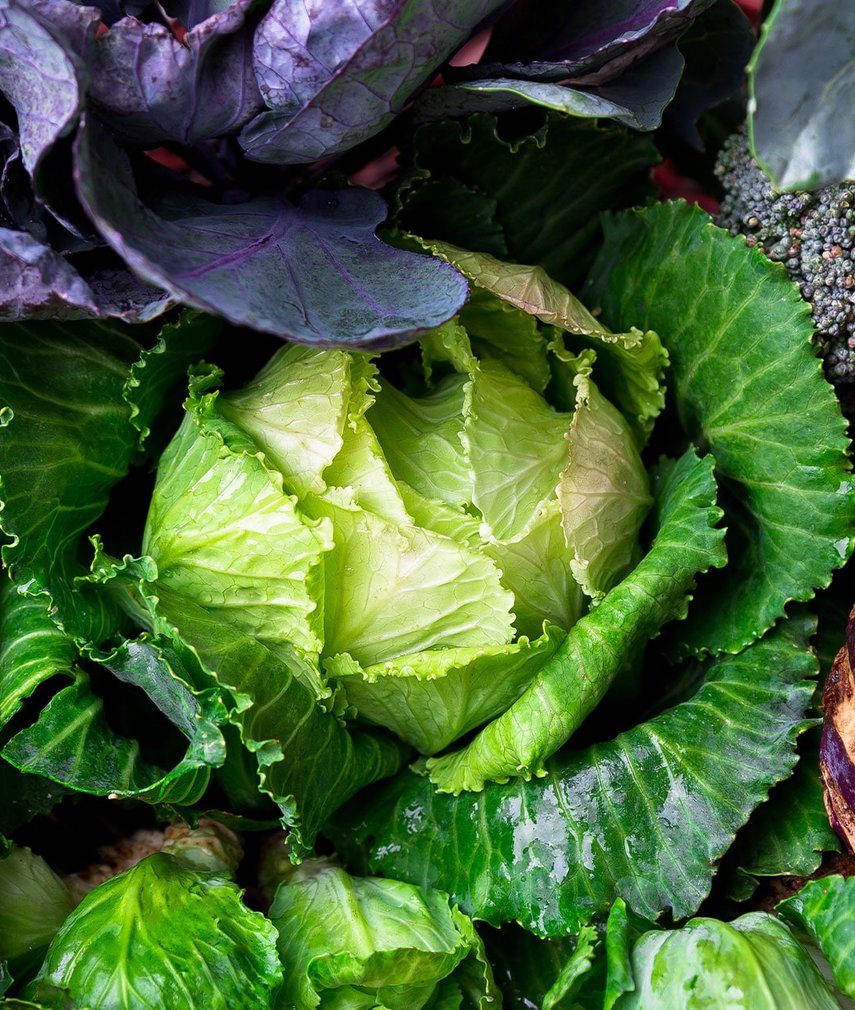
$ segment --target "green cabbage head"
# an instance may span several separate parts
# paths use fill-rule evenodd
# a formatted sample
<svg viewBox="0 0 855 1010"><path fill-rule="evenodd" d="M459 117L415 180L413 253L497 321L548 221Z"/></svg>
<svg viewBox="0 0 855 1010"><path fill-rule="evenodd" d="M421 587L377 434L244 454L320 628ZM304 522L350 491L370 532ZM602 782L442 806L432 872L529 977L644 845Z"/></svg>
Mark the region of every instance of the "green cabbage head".
<svg viewBox="0 0 855 1010"><path fill-rule="evenodd" d="M559 332L524 314L481 299L469 312L467 329L457 320L429 333L416 349L378 358L369 354L286 344L255 379L238 391L220 392L221 373L205 366L194 373L184 422L162 459L143 546L157 564L157 592L162 611L180 627L187 605L264 642L323 705L393 731L425 754L434 754L507 709L526 689L572 627L638 560L638 532L652 502L635 432L592 380L594 349L567 350Z"/></svg>

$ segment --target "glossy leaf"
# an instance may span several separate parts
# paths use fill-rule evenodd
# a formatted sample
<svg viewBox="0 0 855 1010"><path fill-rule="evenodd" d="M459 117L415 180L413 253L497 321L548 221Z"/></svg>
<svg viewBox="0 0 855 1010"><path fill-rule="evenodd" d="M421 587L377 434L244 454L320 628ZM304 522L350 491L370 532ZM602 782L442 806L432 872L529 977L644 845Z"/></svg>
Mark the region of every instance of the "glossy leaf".
<svg viewBox="0 0 855 1010"><path fill-rule="evenodd" d="M121 396L124 381L141 348L130 334L116 326L99 323L68 325L44 323L4 325L0 342L1 361L0 390L6 424L0 431L0 469L3 475L3 529L11 539L2 549L4 563L27 591L54 588L74 556L79 534L104 511L111 488L126 472L136 434L128 422L129 408Z"/></svg>
<svg viewBox="0 0 855 1010"><path fill-rule="evenodd" d="M30 597L20 592L18 587L7 577L3 581L0 599L0 727L5 726L39 685L55 677L70 679L74 677L78 654L72 639L57 627L51 616L49 600L44 596Z"/></svg>
<svg viewBox="0 0 855 1010"><path fill-rule="evenodd" d="M159 331L157 341L151 348L143 350L138 361L132 365L123 389L123 397L130 406L130 424L138 431L139 450L145 450L158 414L171 395L183 395L187 368L197 363L214 345L222 329L221 320L192 311L183 311L176 321L165 324Z"/></svg>
<svg viewBox="0 0 855 1010"><path fill-rule="evenodd" d="M77 182L80 198L106 240L142 279L166 289L181 301L246 326L304 343L380 348L409 342L422 330L438 325L459 310L466 298L466 282L446 264L383 244L373 233L387 213L379 195L363 189L309 192L296 207L281 196L259 196L240 204L219 204L188 195L179 204L164 198L148 207L139 201L129 159L94 121L79 132L76 148Z"/></svg>
<svg viewBox="0 0 855 1010"><path fill-rule="evenodd" d="M2 294L0 301L0 321L9 322L27 318L44 319L64 319L85 318L99 314L91 287L62 256L32 236L29 232L0 228L0 287Z"/></svg>
<svg viewBox="0 0 855 1010"><path fill-rule="evenodd" d="M236 626L240 631L274 647L288 643L308 654L321 652L321 616L311 589L320 581L320 556L334 546L329 524L304 518L269 468L236 427L218 417L215 391L206 391L217 375L204 373L193 380L187 413L178 432L162 455L143 539L143 550L157 565L158 592L165 613L177 622L184 597L197 601L212 616Z"/></svg>
<svg viewBox="0 0 855 1010"><path fill-rule="evenodd" d="M166 802L184 806L198 801L207 786L212 768L225 761L225 743L217 725L225 721L226 711L218 692L210 687L192 691L187 681L203 682L205 676L194 669L199 662L180 642L140 640L126 643L109 654L97 657L116 678L143 690L158 709L187 740L185 754L169 769L163 769L141 755L138 740L116 733L106 716L104 700L92 691L91 685L82 672L49 702L35 723L14 735L4 748L3 756L19 770L41 775L70 789L99 795L132 796L155 803Z"/></svg>
<svg viewBox="0 0 855 1010"><path fill-rule="evenodd" d="M433 754L445 748L473 728L498 715L514 702L556 650L563 636L561 629L550 628L534 642L524 638L506 646L456 647L409 654L390 661L363 668L348 655L334 656L325 663L326 676L335 677L361 718L389 728L424 754Z"/></svg>
<svg viewBox="0 0 855 1010"><path fill-rule="evenodd" d="M303 163L343 151L379 132L401 111L417 89L427 82L440 64L466 41L476 26L501 6L505 0L418 0L406 3L395 0L352 0L326 13L322 4L311 8L294 0L277 0L260 26L255 43L256 74L270 109L245 127L240 138L249 158L279 164Z"/></svg>
<svg viewBox="0 0 855 1010"><path fill-rule="evenodd" d="M584 297L588 305L602 307L604 322L618 329L631 325L654 328L669 351L674 404L686 433L715 456L717 480L724 486L730 562L722 573L704 578L695 609L677 635L691 650L736 651L761 634L782 615L789 599L808 600L850 554L855 526L855 499L840 408L812 350L809 308L778 266L713 225L702 211L673 202L608 220L606 242L590 276Z"/></svg>
<svg viewBox="0 0 855 1010"><path fill-rule="evenodd" d="M243 387L220 398L218 406L224 416L247 433L271 463L282 474L287 491L301 496L310 492L323 493L327 485L324 474L342 448L351 398L364 396L373 380L367 371L363 377L350 354L341 350L324 350L295 345L287 345L274 355L258 375Z"/></svg>
<svg viewBox="0 0 855 1010"><path fill-rule="evenodd" d="M855 968L852 961L851 953L855 940L855 878L844 878L838 875L830 875L809 882L795 895L778 904L776 909L785 920L810 934L830 963L836 984L845 995L855 998Z"/></svg>
<svg viewBox="0 0 855 1010"><path fill-rule="evenodd" d="M55 936L36 982L36 998L47 1006L62 1007L67 996L78 1006L141 1010L167 1003L178 1010L194 1010L201 1005L214 1010L249 1010L270 1005L282 973L275 947L276 931L260 912L251 911L243 904L237 887L221 876L192 869L165 852L157 852L89 893Z"/></svg>
<svg viewBox="0 0 855 1010"><path fill-rule="evenodd" d="M278 887L269 915L279 931L278 949L285 969L281 1004L301 1010L310 1010L332 999L341 1010L355 1010L372 1004L398 1010L420 1010L424 1007L460 1005L463 971L476 983L468 1004L482 1010L499 1003L492 977L472 922L457 909L449 906L448 896L436 891L426 891L395 880L353 877L339 867L319 862L306 864ZM456 989L457 1000L452 1004L450 996ZM438 995L447 992L448 1004Z"/></svg>
<svg viewBox="0 0 855 1010"><path fill-rule="evenodd" d="M633 989L614 1002L614 1010L644 1010L649 1007L679 1005L687 1010L700 1010L715 1006L738 1010L837 1010L838 1004L808 953L780 920L767 913L757 912L744 915L728 924L709 918L698 918L676 931L651 931L642 936L632 949Z"/></svg>
<svg viewBox="0 0 855 1010"><path fill-rule="evenodd" d="M758 808L738 838L733 850L728 856L728 861L750 876L809 876L819 868L824 852L837 851L840 847L837 837L831 828L823 801L823 791L819 773L817 748L818 734L812 730L803 737L805 744L792 776L773 789L767 802Z"/></svg>
<svg viewBox="0 0 855 1010"><path fill-rule="evenodd" d="M764 799L771 785L788 775L794 763L793 746L811 696L816 665L806 643L812 629L804 622L790 622L739 655L710 662L703 683L692 698L610 741L552 758L544 778L487 787L481 794L438 795L428 779L406 772L377 794L370 810L356 803L342 813L333 832L338 849L375 872L447 890L465 912L494 924L514 920L542 935L571 935L621 896L639 913L653 919L667 908L676 920L694 912L708 891L716 864L754 808Z"/></svg>
<svg viewBox="0 0 855 1010"><path fill-rule="evenodd" d="M750 93L749 128L753 153L779 190L811 190L855 177L855 132L849 112L855 91L855 62L851 56L855 45L855 9L849 4L814 5L808 0L777 0L764 24L761 39L749 69Z"/></svg>
<svg viewBox="0 0 855 1010"><path fill-rule="evenodd" d="M239 728L243 745L256 757L259 788L279 805L292 852L298 857L310 850L318 831L334 810L365 785L394 773L407 757L402 745L385 736L360 730L347 731L335 713L320 707L313 689L307 685L306 660L294 650L275 654L258 641L239 633L188 597L174 616L183 636L196 647L218 682L230 692L236 704L229 718Z"/></svg>
<svg viewBox="0 0 855 1010"><path fill-rule="evenodd" d="M561 474L558 488L565 538L574 553L570 565L573 575L591 599L598 602L632 569L640 554L639 533L652 504L650 481L637 450L633 430L618 410L599 392L586 367L581 369L575 378L578 401L572 424L567 434L569 462Z"/></svg>
<svg viewBox="0 0 855 1010"><path fill-rule="evenodd" d="M157 597L156 568L149 559L126 559L121 564L103 567L100 578L113 579L142 591L142 606L149 610L149 620L165 634L190 643L199 653L215 681L229 692L232 703L229 719L238 728L241 741L253 757L258 789L279 805L292 852L297 858L311 849L317 831L335 809L366 784L397 771L405 757L404 747L388 738L361 731L347 732L336 714L319 705L312 679L317 675L310 662L295 649L278 649L276 654L256 640L241 633L192 598L174 596L164 616L161 602Z"/></svg>
<svg viewBox="0 0 855 1010"><path fill-rule="evenodd" d="M168 386L186 370L189 358L200 351L199 332L192 327L171 326L164 330L161 350L144 353L134 337L151 335L149 330L130 331L116 324L94 322L62 325L48 322L4 325L0 339L0 398L5 424L0 427L0 470L3 476L3 528L10 539L2 548L3 560L21 589L29 594L48 591L62 612L58 620L90 626L91 638L113 632L114 627L94 629L98 609L90 599L84 607L80 590L71 604L69 577L84 570L76 558L80 537L105 509L112 488L123 477L136 453L142 421L146 427L159 407Z"/></svg>
<svg viewBox="0 0 855 1010"><path fill-rule="evenodd" d="M669 358L657 334L650 330L643 332L633 327L622 333L612 333L565 287L552 279L542 267L504 262L488 254L471 252L441 241L418 240L436 255L452 264L477 287L540 321L581 339L577 343L594 348L603 361L601 367L594 367L594 377L599 381L602 375L603 388L616 406L620 407L635 430L640 444L644 442L665 402L664 375ZM549 347L560 359L574 358L566 352L561 337L550 340ZM564 409L572 409L576 399L576 392L568 392ZM463 321L472 313L467 309ZM518 354L517 359L531 355Z"/></svg>
<svg viewBox="0 0 855 1010"><path fill-rule="evenodd" d="M722 513L716 508L710 458L700 460L690 450L678 462L662 467L655 479L657 537L639 565L588 614L575 624L558 651L515 704L486 727L465 749L428 761L431 779L442 793L481 789L487 781L506 782L510 776L532 777L547 774L544 764L573 734L599 702L618 673L640 655L647 640L656 635L665 622L684 617L696 574L724 563L723 531L712 528Z"/></svg>

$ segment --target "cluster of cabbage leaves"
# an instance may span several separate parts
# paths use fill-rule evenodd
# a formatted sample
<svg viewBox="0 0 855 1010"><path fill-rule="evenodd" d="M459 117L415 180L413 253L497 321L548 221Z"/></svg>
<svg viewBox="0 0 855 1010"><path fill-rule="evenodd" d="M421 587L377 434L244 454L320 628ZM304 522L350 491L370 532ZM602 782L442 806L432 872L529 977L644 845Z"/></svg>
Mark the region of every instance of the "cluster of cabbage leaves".
<svg viewBox="0 0 855 1010"><path fill-rule="evenodd" d="M454 319L427 333L415 346L375 356L360 351L287 345L248 383L246 363L202 314L185 314L160 329L115 324L10 323L2 332L0 471L4 477L0 765L4 794L0 831L12 834L68 792L148 804L195 821L204 812L249 831L285 827L292 857L306 855L320 834L334 843L349 871L444 894L468 921L517 922L542 937L577 936L553 1000L602 964L590 923L621 902L653 922L667 909L676 921L697 912L719 863L730 849L736 890L769 870L776 814L761 806L773 786L798 790L797 737L809 727L817 661L809 646L816 619L792 603L808 601L849 556L855 519L843 417L810 349L809 309L774 265L715 227L703 213L674 203L607 219L604 241L581 298L593 312L541 269L437 241L422 243L469 280L470 302ZM129 935L115 925L126 895L153 895L167 877L180 895L170 902L195 904L210 888L166 861L166 853L106 883L61 922L41 966L10 949L2 983L18 996L55 1006L78 981L62 943ZM212 884L213 934L223 972L257 947L220 934L232 908L234 920L255 922L261 965L247 971L271 995L299 944L277 940L231 885ZM541 147L505 144L482 118L465 140L455 128L432 130L438 147L465 153L472 142L530 165ZM487 974L464 920L439 960L449 968L435 983L453 1000L468 988L441 981L474 959L488 999ZM641 939L627 955L637 983L680 942ZM813 871L817 796L802 810L809 828L787 851ZM401 198L404 213L449 179L425 175ZM344 1006L391 1006L353 982ZM151 965L152 942L136 932L133 965ZM686 927L737 944L739 927ZM778 926L746 924L753 948ZM609 735L601 701L627 730ZM455 187L462 199L478 201L477 187Z"/></svg>
<svg viewBox="0 0 855 1010"><path fill-rule="evenodd" d="M380 375L376 362L366 354L287 345L248 386L224 396L211 388L217 374L196 373L183 426L162 457L143 547L158 569L153 587L164 615L182 629L186 599L210 617L259 640L288 665L319 702L389 728L424 754L434 754L505 710L523 694L581 616L627 573L641 553L637 535L653 501L633 428L599 391L591 376L595 351L568 352L557 330L547 338L533 319L489 296L475 300L462 317L421 341L421 369L406 376L408 393ZM188 630L190 641L205 655L205 635ZM340 685L344 697L328 697Z"/></svg>

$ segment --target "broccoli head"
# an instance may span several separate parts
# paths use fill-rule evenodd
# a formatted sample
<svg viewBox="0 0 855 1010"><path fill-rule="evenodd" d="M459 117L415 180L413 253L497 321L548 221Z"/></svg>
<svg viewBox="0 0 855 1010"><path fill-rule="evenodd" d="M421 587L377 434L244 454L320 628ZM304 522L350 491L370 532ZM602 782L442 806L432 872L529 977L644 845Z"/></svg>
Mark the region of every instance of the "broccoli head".
<svg viewBox="0 0 855 1010"><path fill-rule="evenodd" d="M837 387L844 404L855 402L855 225L855 182L845 182L812 192L777 193L750 153L746 135L743 129L728 139L719 156L716 171L724 190L717 224L735 234L744 234L749 245L756 246L772 260L781 262L812 307L818 351L823 361L827 377Z"/></svg>

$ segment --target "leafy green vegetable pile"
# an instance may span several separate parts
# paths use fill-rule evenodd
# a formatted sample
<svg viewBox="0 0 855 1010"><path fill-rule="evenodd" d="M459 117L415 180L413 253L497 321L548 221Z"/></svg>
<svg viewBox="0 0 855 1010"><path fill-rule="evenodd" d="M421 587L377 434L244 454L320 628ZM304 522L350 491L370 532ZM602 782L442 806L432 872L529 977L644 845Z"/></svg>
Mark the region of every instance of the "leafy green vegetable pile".
<svg viewBox="0 0 855 1010"><path fill-rule="evenodd" d="M81 7L67 0L7 0L2 19L0 271L6 293L0 330L0 1007L93 1010L164 1007L387 1010L833 1007L854 994L851 878L834 874L775 891L770 879L812 876L839 844L826 818L817 762L820 681L846 632L846 564L855 545L855 493L845 419L813 348L812 310L783 268L685 202L652 202L648 175L662 148L674 159L742 111L736 99L753 36L731 1L565 5L380 3ZM822 769L841 835L851 814L847 687L855 661L855 619L829 685ZM781 33L802 4L781 0L751 67L759 96ZM455 68L446 58L485 24L492 31L481 63ZM393 142L399 168L378 194L357 184ZM754 111L755 154L763 160L761 102ZM729 56L709 78L710 39Z"/></svg>

